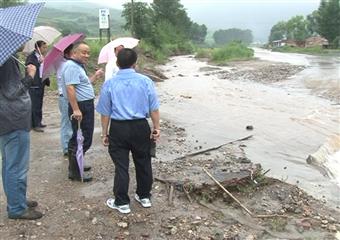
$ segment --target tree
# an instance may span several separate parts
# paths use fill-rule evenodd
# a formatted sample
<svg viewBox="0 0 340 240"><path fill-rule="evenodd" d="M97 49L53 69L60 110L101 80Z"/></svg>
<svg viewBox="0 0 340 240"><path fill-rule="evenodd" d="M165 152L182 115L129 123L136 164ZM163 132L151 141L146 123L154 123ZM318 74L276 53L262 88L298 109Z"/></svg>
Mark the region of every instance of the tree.
<svg viewBox="0 0 340 240"><path fill-rule="evenodd" d="M180 0L154 0L151 6L153 10L154 15L153 18L154 24L156 24L161 21L166 21L173 25L178 32L182 33L186 33L190 32L190 30L192 23L185 10L183 6L180 2Z"/></svg>
<svg viewBox="0 0 340 240"><path fill-rule="evenodd" d="M242 42L246 44L250 44L253 40L252 31L247 29L248 30L243 30L235 28L231 28L233 29L221 30L215 31L213 35L214 40L216 44L220 45L227 44L234 41L238 41Z"/></svg>
<svg viewBox="0 0 340 240"><path fill-rule="evenodd" d="M193 42L198 43L203 43L207 34L207 27L203 24L204 25L200 25L198 24L193 22L191 26L190 34L190 38Z"/></svg>
<svg viewBox="0 0 340 240"><path fill-rule="evenodd" d="M319 6L318 10L318 14L316 19L318 24L318 33L322 36L326 38L330 43L333 43L336 38L340 36L340 0L322 0Z"/></svg>
<svg viewBox="0 0 340 240"><path fill-rule="evenodd" d="M11 6L19 5L27 3L27 0L0 0L0 8L3 8Z"/></svg>
<svg viewBox="0 0 340 240"><path fill-rule="evenodd" d="M300 16L291 17L286 24L287 34L287 39L289 39L301 41L305 40L306 38L310 36L307 29L307 20L303 17L305 16L298 15Z"/></svg>
<svg viewBox="0 0 340 240"><path fill-rule="evenodd" d="M153 26L152 23L152 8L151 10L147 3L143 2L134 2L133 9L133 18L134 23L132 31L133 32L135 37L140 39L143 38L149 38L151 34ZM126 30L131 30L132 25L131 21L132 5L131 3L125 3L123 6L124 8L122 12L122 16L123 18L124 16L126 24L122 27Z"/></svg>
<svg viewBox="0 0 340 240"><path fill-rule="evenodd" d="M280 40L286 38L287 32L286 26L286 22L282 21L280 21L271 28L270 36L269 37L269 41L271 42L276 40Z"/></svg>
<svg viewBox="0 0 340 240"><path fill-rule="evenodd" d="M314 35L318 33L318 24L317 20L319 12L316 10L311 13L312 14L307 15L307 30L310 35Z"/></svg>

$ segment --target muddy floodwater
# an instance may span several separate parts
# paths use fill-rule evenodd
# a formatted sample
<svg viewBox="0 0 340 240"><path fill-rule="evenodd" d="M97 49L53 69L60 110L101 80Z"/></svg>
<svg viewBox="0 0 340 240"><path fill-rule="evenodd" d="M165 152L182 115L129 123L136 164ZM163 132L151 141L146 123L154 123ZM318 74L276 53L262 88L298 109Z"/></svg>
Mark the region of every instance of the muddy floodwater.
<svg viewBox="0 0 340 240"><path fill-rule="evenodd" d="M338 57L318 57L296 54L273 53L265 50L255 49L255 57L265 61L280 62L306 66L304 70L284 81L264 84L248 79L233 81L227 79L221 79L218 74L208 74L215 71L231 71L238 65L222 67L209 66L206 62L197 60L190 56L181 56L175 57L161 69L169 79L157 85L161 96L174 96L162 104L162 116L174 120L181 126L185 127L188 135L195 143L197 148L204 148L214 146L253 134L252 140L247 141L245 150L248 158L256 163L260 163L265 170L270 169L268 175L299 186L315 197L323 200L333 207L340 206L340 189L336 181L315 167L307 164L306 160L309 154L314 152L331 136L340 133L340 107L338 97L340 92L339 81L340 61ZM254 128L250 131L246 129L249 124ZM251 63L247 69L251 70Z"/></svg>

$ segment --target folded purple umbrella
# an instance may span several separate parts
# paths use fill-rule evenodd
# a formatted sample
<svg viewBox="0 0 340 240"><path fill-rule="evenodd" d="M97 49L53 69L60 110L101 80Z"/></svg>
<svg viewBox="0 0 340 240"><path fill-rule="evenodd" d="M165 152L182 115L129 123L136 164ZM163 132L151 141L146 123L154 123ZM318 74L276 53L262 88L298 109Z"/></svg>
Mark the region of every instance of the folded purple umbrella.
<svg viewBox="0 0 340 240"><path fill-rule="evenodd" d="M83 182L84 170L84 159L83 146L84 138L82 133L81 126L80 127L81 120L78 120L77 140L77 149L76 156L77 162L79 169L80 175Z"/></svg>

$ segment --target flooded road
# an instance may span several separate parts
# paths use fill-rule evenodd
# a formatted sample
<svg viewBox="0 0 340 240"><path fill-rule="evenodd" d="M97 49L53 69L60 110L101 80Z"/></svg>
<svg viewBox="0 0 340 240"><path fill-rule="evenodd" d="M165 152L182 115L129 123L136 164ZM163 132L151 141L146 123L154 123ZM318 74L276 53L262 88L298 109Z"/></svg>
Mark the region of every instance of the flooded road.
<svg viewBox="0 0 340 240"><path fill-rule="evenodd" d="M322 64L326 61L333 62L332 58L320 61L317 57L308 57L304 55L275 53L256 49L256 57L265 60L279 61L308 66L305 70L286 81L266 85L251 81L230 81L226 79L219 79L217 75L211 75L207 76L207 72L200 71L201 68L208 67L206 63L195 60L192 56L181 56L173 58L162 70L169 79L158 85L158 90L163 100L161 111L163 118L175 120L179 125L186 128L188 136L194 142L194 146L205 148L221 144L253 134L253 139L246 141L246 154L254 163L260 163L265 170L270 169L268 175L299 186L318 199L323 199L333 206L340 206L340 189L336 182L323 174L316 168L306 163L306 158L323 144L330 135L339 134L340 119L339 114L340 106L331 101L313 94L313 88L306 87L306 83L315 79L322 81L328 79L338 85L339 61L332 64ZM254 131L245 130L247 125L253 125ZM320 78L315 77L315 72L319 73ZM224 66L223 70L231 69ZM326 82L324 86L330 86Z"/></svg>

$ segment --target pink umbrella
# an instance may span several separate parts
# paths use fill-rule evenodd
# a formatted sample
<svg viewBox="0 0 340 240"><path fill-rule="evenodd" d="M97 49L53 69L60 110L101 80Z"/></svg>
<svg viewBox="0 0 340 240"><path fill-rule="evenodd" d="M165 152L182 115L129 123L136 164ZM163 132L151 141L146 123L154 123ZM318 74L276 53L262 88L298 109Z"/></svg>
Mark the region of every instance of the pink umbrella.
<svg viewBox="0 0 340 240"><path fill-rule="evenodd" d="M85 38L85 35L82 33L77 33L75 34L69 35L62 38L56 43L46 56L44 60L43 74L44 78L45 78L51 74L55 70L54 66L59 62L60 62L63 57L63 53L66 48L72 44Z"/></svg>
<svg viewBox="0 0 340 240"><path fill-rule="evenodd" d="M133 48L138 45L139 41L140 40L130 37L122 37L114 40L105 45L101 50L98 59L98 64L105 63L106 63L116 58L114 51L115 48L121 45L122 45L126 48Z"/></svg>

